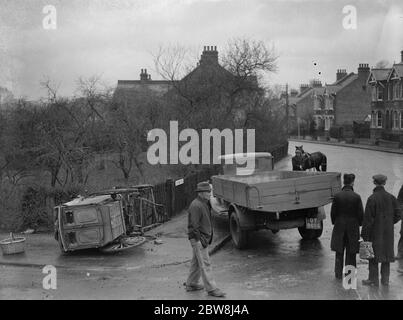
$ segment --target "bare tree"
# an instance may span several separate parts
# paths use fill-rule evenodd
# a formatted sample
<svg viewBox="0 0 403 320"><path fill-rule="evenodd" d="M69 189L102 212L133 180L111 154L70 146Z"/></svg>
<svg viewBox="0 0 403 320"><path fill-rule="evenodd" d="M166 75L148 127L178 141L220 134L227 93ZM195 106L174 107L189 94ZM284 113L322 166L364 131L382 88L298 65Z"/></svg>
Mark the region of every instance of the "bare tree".
<svg viewBox="0 0 403 320"><path fill-rule="evenodd" d="M222 63L225 68L237 76L243 78L254 76L258 76L260 72L277 72L277 61L278 57L275 52L274 47L266 45L263 41L259 41L242 38L237 38L229 42L224 55L222 59Z"/></svg>

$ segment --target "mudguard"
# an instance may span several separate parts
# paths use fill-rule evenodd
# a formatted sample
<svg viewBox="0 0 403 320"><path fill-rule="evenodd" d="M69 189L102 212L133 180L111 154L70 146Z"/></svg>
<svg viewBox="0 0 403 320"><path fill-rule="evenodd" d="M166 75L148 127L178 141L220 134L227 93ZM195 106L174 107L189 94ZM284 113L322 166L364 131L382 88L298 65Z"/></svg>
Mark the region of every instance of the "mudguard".
<svg viewBox="0 0 403 320"><path fill-rule="evenodd" d="M241 229L246 230L255 229L256 225L254 216L250 214L248 214L248 212L247 208L240 207L235 204L231 204L229 208L229 218L231 214L236 214L239 222L240 226Z"/></svg>

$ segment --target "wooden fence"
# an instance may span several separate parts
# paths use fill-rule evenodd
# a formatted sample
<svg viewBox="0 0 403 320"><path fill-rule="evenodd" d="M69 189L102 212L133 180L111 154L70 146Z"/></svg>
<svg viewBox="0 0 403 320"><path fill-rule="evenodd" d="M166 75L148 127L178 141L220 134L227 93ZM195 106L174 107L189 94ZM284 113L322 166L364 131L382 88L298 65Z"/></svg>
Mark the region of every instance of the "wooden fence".
<svg viewBox="0 0 403 320"><path fill-rule="evenodd" d="M174 179L169 179L162 183L154 185L154 194L156 203L161 204L165 207L165 219L169 219L183 210L188 207L190 203L196 196L195 190L198 182L205 181L209 181L213 175L219 174L220 166L216 165L202 170L196 173L190 175L182 179L172 180ZM272 147L267 150L274 156L274 162L277 162L287 156L288 152L288 140L287 142Z"/></svg>

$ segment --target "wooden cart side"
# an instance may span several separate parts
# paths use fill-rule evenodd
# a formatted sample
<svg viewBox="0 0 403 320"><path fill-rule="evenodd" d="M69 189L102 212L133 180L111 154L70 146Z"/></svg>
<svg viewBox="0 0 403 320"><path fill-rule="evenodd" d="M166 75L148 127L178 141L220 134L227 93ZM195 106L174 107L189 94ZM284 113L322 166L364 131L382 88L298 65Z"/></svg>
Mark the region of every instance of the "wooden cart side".
<svg viewBox="0 0 403 320"><path fill-rule="evenodd" d="M268 211L296 210L305 208L322 206L331 202L333 195L341 189L340 173L335 172L302 176L298 176L294 178L282 179L256 183L246 183L248 180L254 182L254 177L240 179L240 181L223 176L213 176L213 183L214 195L232 203L257 210Z"/></svg>
<svg viewBox="0 0 403 320"><path fill-rule="evenodd" d="M233 203L247 208L248 198L247 189L248 185L244 183L238 181L228 180L221 176L213 176L212 179L214 196L221 198L228 202Z"/></svg>
<svg viewBox="0 0 403 320"><path fill-rule="evenodd" d="M340 173L329 173L331 174L318 175L282 180L270 183L260 183L255 185L255 188L249 188L249 201L251 206L256 209L263 209L271 211L286 210L293 210L305 208L322 206L331 202L335 193L341 190ZM260 192L254 192L254 189L258 190Z"/></svg>

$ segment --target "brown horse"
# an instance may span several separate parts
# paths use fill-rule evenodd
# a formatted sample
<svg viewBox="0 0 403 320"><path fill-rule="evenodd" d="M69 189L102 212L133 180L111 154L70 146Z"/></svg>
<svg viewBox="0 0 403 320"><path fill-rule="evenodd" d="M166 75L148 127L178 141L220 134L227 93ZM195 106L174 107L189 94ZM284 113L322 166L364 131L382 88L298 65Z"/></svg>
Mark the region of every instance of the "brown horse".
<svg viewBox="0 0 403 320"><path fill-rule="evenodd" d="M308 153L307 153L303 150L303 146L302 145L300 146L296 146L296 150L300 150L302 154L303 158L301 166L303 170L314 168L318 171L321 171L326 172L327 168L327 159L326 155L320 152Z"/></svg>

